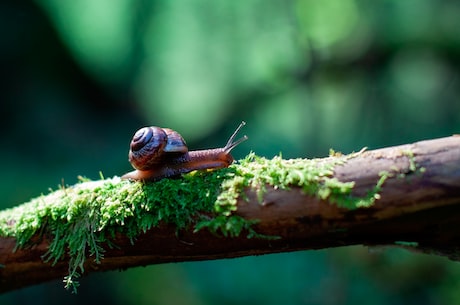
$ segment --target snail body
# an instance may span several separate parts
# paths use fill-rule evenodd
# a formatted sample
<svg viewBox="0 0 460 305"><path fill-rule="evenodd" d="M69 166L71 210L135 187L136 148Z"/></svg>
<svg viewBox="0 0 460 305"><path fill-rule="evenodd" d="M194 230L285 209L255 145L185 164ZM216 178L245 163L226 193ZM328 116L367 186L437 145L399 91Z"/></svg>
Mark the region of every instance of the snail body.
<svg viewBox="0 0 460 305"><path fill-rule="evenodd" d="M175 131L168 128L162 128L154 126L141 128L134 135L130 145L129 160L135 170L122 176L123 179L139 180L146 181L156 181L165 178L177 176L196 170L217 169L227 167L232 164L234 160L230 153L233 148L247 139L246 135L236 141L235 138L240 129L246 124L242 122L229 139L225 147L212 149L189 151L185 141L180 134Z"/></svg>

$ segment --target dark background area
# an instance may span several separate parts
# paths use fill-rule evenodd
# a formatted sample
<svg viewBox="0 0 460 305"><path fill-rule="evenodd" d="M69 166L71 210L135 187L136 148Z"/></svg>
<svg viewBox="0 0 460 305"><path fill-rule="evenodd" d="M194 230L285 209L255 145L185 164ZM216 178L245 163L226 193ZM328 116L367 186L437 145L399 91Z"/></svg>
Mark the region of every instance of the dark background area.
<svg viewBox="0 0 460 305"><path fill-rule="evenodd" d="M1 1L0 6L0 159L2 171L0 209L12 207L57 187L62 183L75 184L79 175L98 180L100 171L106 177L122 174L131 169L126 157L131 135L141 126L154 125L173 128L182 134L192 149L222 146L241 120L247 121L245 132L250 139L235 150L235 158L241 158L251 150L268 158L281 153L285 158L326 156L330 148L347 153L366 147L371 149L449 135L460 132L460 2L444 0L369 1L359 0L295 1L280 0L250 1L199 0L187 1L141 1L42 0L38 1ZM460 302L460 266L444 258L411 253L402 250L349 247L337 249L280 254L217 261L171 264L91 275L82 279L78 295L72 295L57 281L1 295L1 304L168 304L356 304L454 304Z"/></svg>

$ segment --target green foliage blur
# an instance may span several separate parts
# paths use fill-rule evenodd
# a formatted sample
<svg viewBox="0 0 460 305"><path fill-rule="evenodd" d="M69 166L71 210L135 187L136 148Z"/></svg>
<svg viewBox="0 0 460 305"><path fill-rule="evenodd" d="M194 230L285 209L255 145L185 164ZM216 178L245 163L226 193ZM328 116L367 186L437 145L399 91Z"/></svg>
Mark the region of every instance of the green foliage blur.
<svg viewBox="0 0 460 305"><path fill-rule="evenodd" d="M284 158L327 156L329 148L348 153L365 147L374 148L455 134L460 128L460 2L448 0L322 0L255 0L237 1L221 0L157 1L125 0L53 0L19 1L6 0L0 3L0 159L2 171L0 209L14 206L60 185L76 183L78 174L97 180L101 171L105 177L122 174L131 169L127 159L128 144L134 131L145 124L174 128L183 135L192 149L222 146L240 120L248 121L244 131L251 139L234 150L238 159L252 151L269 158L282 152ZM185 304L189 305L226 304L455 304L460 302L460 265L442 258L389 249L370 252L364 247L343 248L216 261L160 265L92 275L82 279L78 295L72 295L57 281L1 295L0 304Z"/></svg>

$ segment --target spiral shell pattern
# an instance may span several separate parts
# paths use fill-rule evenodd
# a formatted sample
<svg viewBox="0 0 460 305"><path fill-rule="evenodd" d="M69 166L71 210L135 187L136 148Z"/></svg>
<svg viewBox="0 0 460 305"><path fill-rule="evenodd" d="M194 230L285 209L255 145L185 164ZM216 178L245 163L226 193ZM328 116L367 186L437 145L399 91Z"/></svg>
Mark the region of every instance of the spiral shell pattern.
<svg viewBox="0 0 460 305"><path fill-rule="evenodd" d="M159 156L163 153L163 150L166 145L167 141L167 136L165 132L162 128L156 127L145 127L138 130L134 135L130 144L129 159L134 168L141 170L145 170L149 168L158 161Z"/></svg>
<svg viewBox="0 0 460 305"><path fill-rule="evenodd" d="M129 160L133 167L139 170L147 170L156 166L164 160L168 158L168 154L186 153L188 150L184 140L180 134L173 130L168 128L163 128L153 126L149 127L145 127L138 130L134 135L130 144Z"/></svg>

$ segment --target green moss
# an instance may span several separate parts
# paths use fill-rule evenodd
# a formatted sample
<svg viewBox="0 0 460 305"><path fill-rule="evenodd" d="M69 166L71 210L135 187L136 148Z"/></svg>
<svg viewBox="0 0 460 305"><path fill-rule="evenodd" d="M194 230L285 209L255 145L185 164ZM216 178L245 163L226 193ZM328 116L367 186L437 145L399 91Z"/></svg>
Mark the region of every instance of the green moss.
<svg viewBox="0 0 460 305"><path fill-rule="evenodd" d="M158 225L161 222L177 224L178 229L186 227L201 215L213 213L214 206L222 180L230 173L232 168L213 172L208 175L201 173L186 176L182 179L165 179L156 183L147 184L125 181L118 178L81 183L52 192L45 196L41 196L15 208L0 212L0 236L16 237L18 247L27 247L31 237L37 233L51 235L51 242L48 250L43 259L54 263L68 256L69 260L69 274L65 279L66 287L75 289L78 285L75 280L84 269L83 264L89 256L97 263L101 262L104 252L103 244L109 243L117 232L125 234L133 240L140 233Z"/></svg>
<svg viewBox="0 0 460 305"><path fill-rule="evenodd" d="M332 157L324 159L294 159L284 160L279 156L272 159L267 159L251 154L241 161L236 172L241 181L239 185L245 187L247 186L257 190L259 202L263 202L263 197L266 185L270 185L277 189L288 189L291 187L300 187L306 195L316 196L321 199L330 201L344 207L353 208L350 198L351 191L355 182L341 182L332 176L335 166L345 163L347 159L355 155L351 155L346 157Z"/></svg>
<svg viewBox="0 0 460 305"><path fill-rule="evenodd" d="M395 245L407 247L417 247L419 246L418 242L401 241L394 241Z"/></svg>
<svg viewBox="0 0 460 305"><path fill-rule="evenodd" d="M408 157L409 161L409 168L410 172L415 172L417 168L415 157L413 151L408 149L409 150L404 150L403 149L402 154Z"/></svg>
<svg viewBox="0 0 460 305"><path fill-rule="evenodd" d="M206 229L215 234L220 234L227 237L235 237L245 233L248 238L275 238L258 234L254 229L257 220L247 220L235 214L238 199L248 187L257 191L259 201L263 202L267 184L280 189L299 187L308 195L314 196L342 207L353 209L372 205L376 199L383 183L390 176L382 174L381 178L365 198L354 198L351 194L355 182L341 182L332 176L335 166L342 164L359 153L346 156L335 154L329 158L308 160L304 159L285 160L280 157L269 159L259 157L252 153L244 159L228 168L209 172L196 172L185 175L179 179L164 179L155 183L145 183L125 181L117 177L98 181L91 181L81 178L81 183L54 191L47 195L43 195L17 207L0 212L0 236L16 238L18 247L28 247L32 236L45 233L51 241L45 260L54 263L64 259L69 259L69 274L65 279L66 287L75 289L78 284L74 281L84 270L84 262L91 257L97 264L103 259L104 247L110 247L115 233L126 234L133 242L136 236L163 222L176 225L178 230L186 228L196 231Z"/></svg>

